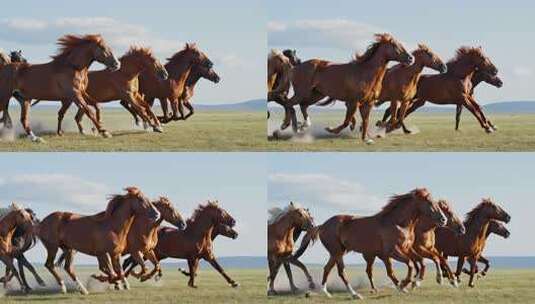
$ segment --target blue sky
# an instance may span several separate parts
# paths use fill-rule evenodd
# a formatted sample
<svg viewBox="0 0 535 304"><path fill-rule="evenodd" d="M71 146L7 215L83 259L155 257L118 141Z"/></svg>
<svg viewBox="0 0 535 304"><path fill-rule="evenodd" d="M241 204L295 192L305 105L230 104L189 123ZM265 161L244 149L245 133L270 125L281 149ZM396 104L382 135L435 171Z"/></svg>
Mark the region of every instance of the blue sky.
<svg viewBox="0 0 535 304"><path fill-rule="evenodd" d="M259 0L239 1L232 5L219 1L181 1L161 0L156 3L145 1L129 1L127 7L123 1L67 1L51 0L46 2L35 0L31 1L10 1L2 4L0 15L0 49L7 51L14 49L22 49L27 58L32 62L46 62L56 51L55 40L65 33L88 33L101 32L113 48L117 56L122 55L131 43L138 43L152 47L162 61L183 46L185 42L197 42L199 46L215 63L214 69L220 74L222 81L217 85L205 80L200 82L193 102L204 103L224 103L237 102L255 98L262 98L265 94L265 84L266 16L264 2ZM103 67L95 64L95 68Z"/></svg>
<svg viewBox="0 0 535 304"><path fill-rule="evenodd" d="M34 209L40 219L55 211L69 211L84 214L91 214L104 210L107 202L106 195L120 193L125 186L136 185L149 197L156 198L161 195L168 196L177 208L184 216L189 217L198 204L210 199L218 199L220 203L237 221L237 229L240 234L237 240L218 238L215 245L218 256L254 255L264 256L266 249L265 203L266 197L266 160L260 154L244 153L113 153L21 153L5 155L0 159L2 174L0 178L0 205L5 206L13 200ZM39 244L28 253L31 261L42 263L44 254L43 245ZM95 263L95 258L78 255L76 259L78 263Z"/></svg>
<svg viewBox="0 0 535 304"><path fill-rule="evenodd" d="M512 256L533 255L535 244L525 241L531 239L535 224L533 217L535 213L533 202L533 167L529 165L535 163L535 156L528 153L349 153L282 153L271 154L269 159L268 206L282 206L291 200L299 202L310 209L318 225L333 215L346 213L364 215L375 214L386 202L388 197L393 194L405 193L417 187L427 187L434 197L447 199L459 215L463 216L484 197L490 197L512 215L512 220L507 226L512 236L506 240L493 236L487 244L485 254L493 256ZM324 262L326 251L318 242L305 256L305 260L311 262ZM349 262L362 262L360 255L351 255Z"/></svg>
<svg viewBox="0 0 535 304"><path fill-rule="evenodd" d="M426 1L422 0L410 1L338 1L302 0L290 1L274 0L268 2L268 47L273 48L295 47L302 59L321 58L344 62L349 60L354 51L363 51L374 33L386 31L391 33L410 49L418 43L423 42L440 55L443 60L447 60L453 56L456 49L462 45L483 46L486 53L500 69L499 76L504 80L504 87L499 89L483 84L475 91L481 103L517 100L535 100L535 95L531 86L535 81L535 63L531 59L535 44L531 38L535 33L532 14L535 8L535 4L528 1L498 1L494 0L454 1Z"/></svg>

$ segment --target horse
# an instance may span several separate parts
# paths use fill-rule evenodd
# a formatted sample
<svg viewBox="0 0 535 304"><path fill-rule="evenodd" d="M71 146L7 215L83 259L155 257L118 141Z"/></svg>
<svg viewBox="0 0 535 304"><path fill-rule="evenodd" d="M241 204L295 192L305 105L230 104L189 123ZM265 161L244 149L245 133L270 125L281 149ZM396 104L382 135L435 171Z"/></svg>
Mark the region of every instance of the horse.
<svg viewBox="0 0 535 304"><path fill-rule="evenodd" d="M22 55L22 50L16 51L11 51L9 57L4 54L0 53L0 68L10 63L17 63L15 62L23 63L27 63L27 59ZM0 120L8 129L12 128L12 120L10 116L8 110L8 106L4 112L2 117ZM14 92L13 97L22 105L24 101L22 97L19 92Z"/></svg>
<svg viewBox="0 0 535 304"><path fill-rule="evenodd" d="M267 102L274 101L285 108L285 118L280 128L283 130L289 126L291 116L288 115L293 111L293 107L287 107L286 104L288 99L287 97L290 87L290 73L293 67L292 60L282 52L273 48L268 55L267 68ZM297 129L297 122L293 120L292 125L295 132ZM268 110L268 120L270 116L270 114Z"/></svg>
<svg viewBox="0 0 535 304"><path fill-rule="evenodd" d="M13 256L17 261L19 274L23 284L27 290L31 290L31 288L27 282L24 271L25 266L34 276L37 282L41 286L45 286L45 283L36 271L32 264L28 261L24 255L24 253L34 247L37 241L37 237L32 230L33 226L25 227L17 226L12 236ZM39 221L36 216L33 210L29 208L25 208L26 212L29 214L31 219L34 224L38 224ZM14 274L12 272L10 277L6 276L0 279L1 283L7 282L11 280ZM11 211L13 207L0 210L0 217Z"/></svg>
<svg viewBox="0 0 535 304"><path fill-rule="evenodd" d="M54 262L58 249L78 251L98 258L99 269L107 275L109 282L122 281L126 284L123 272L120 266L120 256L125 251L127 244L127 236L135 217L149 217L152 223L159 219L159 212L142 193L138 188L134 187L125 188L126 194L111 196L105 211L91 216L84 216L69 212L54 212L44 218L38 226L38 236L48 252L45 266L55 278L63 293L67 291L63 280L56 271ZM65 261L64 268L71 278L77 285L82 294L89 294L74 272L72 264L74 255L68 255ZM101 278L93 275L97 279Z"/></svg>
<svg viewBox="0 0 535 304"><path fill-rule="evenodd" d="M364 54L356 56L351 62L343 64L337 64L324 60L316 59L308 60L297 66L292 70L291 81L295 93L287 103L290 108L299 103L305 121L304 128L309 127L311 122L306 109L327 96L346 103L346 116L343 124L335 128L325 128L329 132L337 134L349 125L358 107L363 121L361 139L370 145L374 141L367 137L369 117L371 108L381 93L383 79L386 72L387 64L391 61L398 61L405 64L412 64L413 57L405 50L402 44L389 34L375 34L375 42L370 45Z"/></svg>
<svg viewBox="0 0 535 304"><path fill-rule="evenodd" d="M487 238L493 233L505 239L509 238L510 234L509 230L500 222L495 220L491 220L488 227L487 234ZM477 268L476 267L476 272L477 274L485 277L490 267L490 263L489 260L481 255L478 260L478 262L482 263L486 266L480 274ZM469 270L465 268L463 268L463 273L470 274Z"/></svg>
<svg viewBox="0 0 535 304"><path fill-rule="evenodd" d="M293 254L296 231L308 230L314 228L314 222L309 210L291 202L284 208L273 208L269 210L270 216L268 223L268 253L269 275L268 279L269 285L268 295L276 295L277 293L274 287L274 283L278 272L281 265L283 265L289 280L290 287L293 293L297 292L298 288L294 284L290 266L292 264L300 268L304 273L308 280L310 289L314 289L315 286L312 278L305 265L292 255Z"/></svg>
<svg viewBox="0 0 535 304"><path fill-rule="evenodd" d="M423 258L427 258L432 260L435 263L437 271L436 277L437 283L442 284L442 280L443 274L448 278L453 286L457 286L457 282L453 277L452 271L447 263L447 260L443 258L435 247L435 230L437 227L435 223L426 218L420 218L416 224L415 229L415 240L412 248L416 254L416 258L412 260L416 268L415 280L416 279L414 286L419 286L421 281L423 281L425 273L425 263L423 262ZM450 230L460 235L465 233L465 228L462 221L453 210L446 200L439 200L438 203L439 207L447 218L447 223L445 228ZM444 269L444 274L442 271L442 266Z"/></svg>
<svg viewBox="0 0 535 304"><path fill-rule="evenodd" d="M168 107L167 101L169 100L173 112L172 119L178 119L178 100L183 92L188 78L192 68L196 65L202 65L208 68L213 68L213 62L193 43L187 43L183 49L177 52L169 58L164 66L169 75L168 80L162 81L150 73L142 72L139 77L139 91L144 96L145 102L150 105L154 104L154 99L159 98L164 116L159 117L160 122L165 123L169 122ZM137 113L133 110L125 100L121 100L121 105L127 109L133 115Z"/></svg>
<svg viewBox="0 0 535 304"><path fill-rule="evenodd" d="M235 219L225 210L219 206L217 201L210 201L205 204L199 205L192 215L187 221L187 226L185 230L181 231L173 228L163 227L158 230L158 242L154 251L158 260L168 258L187 259L190 276L188 283L188 287L197 288L194 281L199 265L199 260L204 259L221 274L232 287L237 287L240 285L230 278L219 264L213 252L212 237L214 229L219 225L224 224L234 228L236 223ZM123 264L123 268L130 266L133 260L128 258ZM159 280L162 276L161 270L155 278Z"/></svg>
<svg viewBox="0 0 535 304"><path fill-rule="evenodd" d="M159 122L156 116L145 102L139 93L139 87L138 76L143 72L151 73L160 80L166 80L168 75L164 67L154 56L149 48L138 47L132 46L123 56L119 58L120 67L117 71L112 71L108 69L96 71L92 71L88 73L89 82L85 92L89 95L87 103L95 108L96 118L100 123L101 117L99 104L117 100L125 100L135 111L141 115L143 119L151 124L155 132L163 132ZM61 125L65 114L72 103L72 100L61 100L62 105L58 113L58 119L57 134L61 136L63 133ZM81 134L85 134L81 123L84 113L80 108L74 118ZM32 106L38 103L40 101L35 101Z"/></svg>
<svg viewBox="0 0 535 304"><path fill-rule="evenodd" d="M441 105L452 104L466 107L476 118L482 127L487 133L491 133L496 130L485 116L481 108L473 95L471 78L476 71L484 71L493 76L497 75L498 69L484 53L481 47L465 47L458 48L455 56L447 64L448 71L444 74L428 75L422 75L418 83L417 94L405 116L409 115L417 109L424 105L427 101L436 104ZM402 124L401 124L405 133L411 132Z"/></svg>
<svg viewBox="0 0 535 304"><path fill-rule="evenodd" d="M88 82L88 68L95 60L105 65L111 70L117 70L121 67L119 62L100 35L88 35L82 36L66 35L57 40L60 47L59 53L53 56L53 61L43 64L12 63L3 68L0 73L0 111L7 110L10 97L16 90L24 99L21 115L21 122L28 137L34 142L43 141L32 132L29 120L29 112L31 99L48 100L73 100L92 121L98 131L105 137L110 137L109 133L104 129L88 106L86 89Z"/></svg>
<svg viewBox="0 0 535 304"><path fill-rule="evenodd" d="M330 257L324 268L322 283L322 291L326 296L331 297L327 289L327 279L333 267L337 266L339 276L354 299L362 299L361 295L353 290L345 273L344 268L343 256L347 253L353 251L361 253L367 263L366 271L373 291L375 288L372 277L374 257L379 257L385 264L388 276L400 291L406 292L406 287L412 280L413 264L411 258L411 250L414 238L414 228L417 221L423 217L429 217L440 226L444 226L447 220L437 203L432 199L429 191L424 188L417 188L407 193L392 196L387 204L375 215L362 217L349 215L335 215L322 224L311 229L307 232L294 256L298 257L304 253L311 241L320 239L325 248L329 251ZM406 278L400 283L393 272L392 258L405 264L408 269Z"/></svg>
<svg viewBox="0 0 535 304"><path fill-rule="evenodd" d="M0 260L6 265L6 273L3 281L5 289L7 287L7 283L12 275L17 279L23 293L27 293L29 290L27 284L21 280L20 276L14 265L13 260L18 250L17 246L13 245L13 236L17 228L23 229L28 234L33 234L33 226L34 222L31 215L24 209L13 203L10 207L10 211L3 215L0 219Z"/></svg>
<svg viewBox="0 0 535 304"><path fill-rule="evenodd" d="M183 93L180 96L178 100L179 104L178 110L180 114L180 118L174 118L174 119L185 120L194 114L194 109L190 101L194 94L194 88L198 81L202 78L204 78L216 84L219 83L220 79L219 75L211 68L201 65L194 65L191 70L189 75L186 81ZM139 117L132 112L136 125L140 125ZM184 115L184 104L189 111L188 114ZM150 104L151 108L154 104ZM150 101L154 103L154 100ZM167 119L173 119L173 117Z"/></svg>
<svg viewBox="0 0 535 304"><path fill-rule="evenodd" d="M492 219L509 223L511 216L489 198L484 199L466 215L464 222L466 229L466 233L462 235L457 234L448 229L437 228L435 232L436 236L436 241L435 246L445 259L449 256L458 256L457 268L455 274L458 282L460 282L460 275L465 261L467 258L470 265L470 277L468 287L475 287L473 280L476 268L476 261L480 258L485 246L486 242L488 227Z"/></svg>

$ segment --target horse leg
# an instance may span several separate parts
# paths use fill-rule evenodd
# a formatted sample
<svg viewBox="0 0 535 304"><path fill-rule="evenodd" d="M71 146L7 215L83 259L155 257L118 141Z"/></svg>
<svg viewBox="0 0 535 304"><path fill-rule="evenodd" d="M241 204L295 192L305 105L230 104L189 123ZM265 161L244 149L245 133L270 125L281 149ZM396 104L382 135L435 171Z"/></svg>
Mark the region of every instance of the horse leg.
<svg viewBox="0 0 535 304"><path fill-rule="evenodd" d="M153 131L156 132L162 133L163 131L158 118L152 110L151 105L146 102L139 93L135 93L135 98L137 99L137 103L143 107L145 112L149 119L149 122L152 122L151 125L153 127Z"/></svg>
<svg viewBox="0 0 535 304"><path fill-rule="evenodd" d="M179 98L178 101L178 112L180 113L180 117L178 117L174 120L184 120L185 115L184 114L184 100L181 98Z"/></svg>
<svg viewBox="0 0 535 304"><path fill-rule="evenodd" d="M116 278L113 279L112 282L119 282L119 281L123 282L123 285L127 291L129 288L129 284L124 275L122 268L120 264L120 254L114 254L112 257L110 254L111 262L112 266L116 274Z"/></svg>
<svg viewBox="0 0 535 304"><path fill-rule="evenodd" d="M62 293L67 293L66 285L62 279L59 275L56 269L54 262L58 250L58 246L53 245L43 242L47 250L47 259L45 263L45 266L54 277L60 287Z"/></svg>
<svg viewBox="0 0 535 304"><path fill-rule="evenodd" d="M134 122L136 126L140 126L141 124L141 122L139 117L137 114L127 102L123 100L121 100L120 103L132 116L134 120Z"/></svg>
<svg viewBox="0 0 535 304"><path fill-rule="evenodd" d="M350 124L352 120L352 118L356 112L357 108L357 103L355 102L351 102L346 104L346 114L344 122L336 128L326 127L325 130L329 132L334 134L338 134Z"/></svg>
<svg viewBox="0 0 535 304"><path fill-rule="evenodd" d="M353 299L363 299L363 297L353 289L345 273L345 266L343 261L343 257L341 257L336 261L337 271L338 269L338 274L341 279L346 287L347 290L351 295Z"/></svg>
<svg viewBox="0 0 535 304"><path fill-rule="evenodd" d="M375 141L368 137L368 130L369 120L372 106L370 103L364 102L366 103L361 104L359 108L361 116L362 122L362 128L361 133L362 131L361 137L363 141L367 144L371 144Z"/></svg>
<svg viewBox="0 0 535 304"><path fill-rule="evenodd" d="M485 276L488 271L490 267L490 263L489 260L482 256L477 260L480 262L484 264L485 266L485 267L481 273L481 276Z"/></svg>
<svg viewBox="0 0 535 304"><path fill-rule="evenodd" d="M31 129L29 117L30 104L31 100L25 100L22 106L20 120L23 127L26 133L28 138L33 142L43 142L43 140L39 137L35 135Z"/></svg>
<svg viewBox="0 0 535 304"><path fill-rule="evenodd" d="M482 119L485 123L488 129L491 129L491 131L495 131L496 130L494 125L488 120L481 107L477 102L473 96L469 96L469 98L470 102L476 111L478 112Z"/></svg>
<svg viewBox="0 0 535 304"><path fill-rule="evenodd" d="M190 272L190 278L188 284L189 287L193 288L197 288L194 281L198 267L199 263L199 259L197 258L193 258L195 259L188 259L188 264Z"/></svg>
<svg viewBox="0 0 535 304"><path fill-rule="evenodd" d="M21 268L21 277L24 277L23 274L22 266L26 267L33 275L40 286L44 286L46 285L33 266L25 257L22 253L17 258L19 264L19 268Z"/></svg>
<svg viewBox="0 0 535 304"><path fill-rule="evenodd" d="M22 282L18 272L15 267L14 263L13 262L13 257L7 256L0 256L0 260L2 260L6 266L6 270L7 269L9 268L10 272L12 272L17 280L21 288L21 290L22 292L26 293L29 291L26 289L26 285ZM4 282L4 287L5 285L8 282Z"/></svg>
<svg viewBox="0 0 535 304"><path fill-rule="evenodd" d="M140 279L147 273L147 269L145 264L144 261L142 252L138 251L136 251L131 253L131 256L137 265L140 265L141 269L142 270L138 273L132 271L132 275L136 278Z"/></svg>
<svg viewBox="0 0 535 304"><path fill-rule="evenodd" d="M74 272L74 269L72 264L73 260L73 254L70 252L65 256L64 269L71 278L77 285L81 294L85 295L89 294L87 290L83 285Z"/></svg>
<svg viewBox="0 0 535 304"><path fill-rule="evenodd" d="M189 112L183 119L185 120L192 116L194 113L194 109L192 105L189 101L190 100L186 100L185 99L184 104L189 111Z"/></svg>
<svg viewBox="0 0 535 304"><path fill-rule="evenodd" d="M409 109L410 101L404 100L402 101L401 102L401 106L398 115L396 124L393 128L399 128L400 124L401 125L405 134L408 134L413 133L405 126L404 121L405 117L409 114L407 113Z"/></svg>
<svg viewBox="0 0 535 304"><path fill-rule="evenodd" d="M154 267L152 271L147 275L146 275L141 278L141 282L143 282L151 278L157 273L160 271L161 267L158 259L155 254L153 250L148 250L150 251L145 252L144 256L152 263Z"/></svg>
<svg viewBox="0 0 535 304"><path fill-rule="evenodd" d="M19 258L20 257L16 257L17 261L18 271L23 285L26 290L30 291L31 289L28 283L27 282L25 275L23 264Z"/></svg>
<svg viewBox="0 0 535 304"><path fill-rule="evenodd" d="M391 108L389 107L386 109L385 109L382 120L376 122L376 126L379 127L385 127L388 119L390 117L391 113Z"/></svg>
<svg viewBox="0 0 535 304"><path fill-rule="evenodd" d="M295 285L293 280L293 276L291 270L291 268L289 262L285 261L283 262L283 266L287 275L292 293L294 293L294 294L298 292L298 288Z"/></svg>
<svg viewBox="0 0 535 304"><path fill-rule="evenodd" d="M239 284L228 276L225 272L224 270L217 261L215 257L211 257L207 259L206 259L212 267L218 271L225 279L230 286L234 288L239 287Z"/></svg>
<svg viewBox="0 0 535 304"><path fill-rule="evenodd" d="M99 122L94 114L89 107L89 106L83 97L81 93L76 93L73 99L73 100L82 112L89 117L89 118L93 123L95 127L98 131L104 137L111 137L111 134L105 130Z"/></svg>
<svg viewBox="0 0 535 304"><path fill-rule="evenodd" d="M385 266L387 274L387 275L391 280L396 287L399 288L399 281L395 275L393 269L392 261L390 257L386 256L379 257L383 262Z"/></svg>
<svg viewBox="0 0 535 304"><path fill-rule="evenodd" d="M269 264L269 275L268 279L269 281L268 296L271 295L276 295L277 293L274 288L274 285L275 279L282 263L278 260L274 261L270 259L268 260ZM190 275L191 277L191 273L190 271Z"/></svg>
<svg viewBox="0 0 535 304"><path fill-rule="evenodd" d="M404 253L399 250L395 250L392 255L393 258L398 261L404 263L407 267L408 271L407 272L406 278L401 282L399 287L400 291L405 292L406 292L406 288L405 288L408 284L412 282L413 265L412 261L407 254Z"/></svg>
<svg viewBox="0 0 535 304"><path fill-rule="evenodd" d="M311 289L315 289L315 285L313 279L308 270L304 264L298 260L294 258L290 258L290 263L300 268L304 273L309 283L309 288Z"/></svg>
<svg viewBox="0 0 535 304"><path fill-rule="evenodd" d="M370 291L373 293L377 293L377 290L374 283L373 278L373 265L376 257L375 255L367 254L363 254L363 256L366 262L366 271L370 284L372 290Z"/></svg>
<svg viewBox="0 0 535 304"><path fill-rule="evenodd" d="M472 288L475 287L474 282L474 277L476 270L477 266L476 264L477 260L474 256L470 256L468 259L469 265L470 263L470 276L468 286Z"/></svg>
<svg viewBox="0 0 535 304"><path fill-rule="evenodd" d="M456 117L455 130L458 131L460 122L460 120L462 112L462 104L457 104L456 109Z"/></svg>
<svg viewBox="0 0 535 304"><path fill-rule="evenodd" d="M332 297L332 295L328 292L327 287L327 279L330 272L335 265L337 260L340 256L339 257L333 256L332 253L327 263L324 267L323 277L322 280L322 291L328 298Z"/></svg>
<svg viewBox="0 0 535 304"><path fill-rule="evenodd" d="M397 100L392 100L390 104L391 104L390 107L391 113L386 132L390 132L396 129L397 128L398 120L398 114L402 112L403 111L399 111L400 109L400 102Z"/></svg>
<svg viewBox="0 0 535 304"><path fill-rule="evenodd" d="M95 110L95 116L97 120L100 124L102 124L101 115L101 108L98 103L97 104L93 104L93 106ZM96 131L96 130L93 126L92 130L94 134Z"/></svg>
<svg viewBox="0 0 535 304"><path fill-rule="evenodd" d="M463 105L470 111L480 124L481 127L488 133L492 133L493 131L490 127L486 125L486 123L483 119L479 114L480 114L471 103L468 99L467 99L463 101Z"/></svg>
<svg viewBox="0 0 535 304"><path fill-rule="evenodd" d="M457 266L456 270L455 275L457 279L457 282L460 283L461 281L460 277L461 275L463 266L465 262L466 258L465 256L459 256L457 262Z"/></svg>
<svg viewBox="0 0 535 304"><path fill-rule="evenodd" d="M79 133L83 135L86 135L85 131L84 131L82 123L81 124L84 114L85 113L81 110L83 109L78 108L77 112L74 118L75 121L79 130Z"/></svg>
<svg viewBox="0 0 535 304"><path fill-rule="evenodd" d="M62 122L64 118L65 114L69 108L72 102L63 100L61 103L62 103L60 110L58 112L57 132L58 137L59 136L62 136L64 133L62 129Z"/></svg>

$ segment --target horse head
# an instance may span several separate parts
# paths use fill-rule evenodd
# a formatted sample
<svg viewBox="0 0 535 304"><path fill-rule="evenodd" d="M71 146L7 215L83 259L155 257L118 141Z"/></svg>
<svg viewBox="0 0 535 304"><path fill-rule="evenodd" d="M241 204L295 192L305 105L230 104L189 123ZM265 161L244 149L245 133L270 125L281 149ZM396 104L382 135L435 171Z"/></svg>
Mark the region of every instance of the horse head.
<svg viewBox="0 0 535 304"><path fill-rule="evenodd" d="M401 63L407 64L411 64L414 58L408 53L403 45L399 42L391 35L387 33L382 33L380 34L375 34L375 42L369 46L365 53L359 56L358 54L354 60L358 63L366 62L367 61L377 54L382 54L382 55L386 61L397 61Z"/></svg>
<svg viewBox="0 0 535 304"><path fill-rule="evenodd" d="M171 201L166 197L161 196L158 200L154 201L153 203L156 208L160 213L162 218L176 227L180 230L184 230L186 226L185 220L182 216L174 207Z"/></svg>
<svg viewBox="0 0 535 304"><path fill-rule="evenodd" d="M433 221L437 226L442 227L446 226L447 222L447 219L443 212L438 203L433 200L430 193L426 188L417 188L411 192L413 200L416 205L418 210L421 215L427 217Z"/></svg>
<svg viewBox="0 0 535 304"><path fill-rule="evenodd" d="M419 44L417 49L411 53L415 57L415 62L421 63L424 67L428 67L441 73L447 73L447 67L437 54L432 51L429 47L423 44Z"/></svg>
<svg viewBox="0 0 535 304"><path fill-rule="evenodd" d="M447 218L447 222L446 227L459 235L464 234L466 231L465 227L462 220L453 210L449 204L446 200L439 200L438 203L439 207Z"/></svg>
<svg viewBox="0 0 535 304"><path fill-rule="evenodd" d="M291 64L294 66L301 64L301 59L297 56L296 51L295 49L287 49L282 52L284 56L285 56L289 59Z"/></svg>
<svg viewBox="0 0 535 304"><path fill-rule="evenodd" d="M493 233L498 235L506 239L510 236L510 233L508 229L506 228L504 224L500 222L495 220L491 220L489 223L488 230L488 234Z"/></svg>

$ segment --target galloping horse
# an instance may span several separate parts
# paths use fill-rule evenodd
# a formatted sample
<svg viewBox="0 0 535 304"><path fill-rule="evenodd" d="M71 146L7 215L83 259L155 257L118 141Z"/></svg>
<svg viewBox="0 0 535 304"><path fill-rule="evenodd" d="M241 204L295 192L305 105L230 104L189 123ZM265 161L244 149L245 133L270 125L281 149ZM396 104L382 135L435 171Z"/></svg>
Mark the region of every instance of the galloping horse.
<svg viewBox="0 0 535 304"><path fill-rule="evenodd" d="M468 213L464 222L466 229L466 234L460 235L448 229L436 228L436 242L435 246L445 259L449 256L457 256L458 260L456 272L457 281L460 282L460 277L465 260L468 259L470 266L470 272L469 287L474 287L474 275L477 267L476 262L480 258L486 243L488 227L491 221L494 220L509 222L511 218L504 210L489 199L483 199L481 203L479 204Z"/></svg>
<svg viewBox="0 0 535 304"><path fill-rule="evenodd" d="M88 77L89 81L85 92L89 95L87 103L95 108L97 121L101 121L100 109L99 104L117 100L123 100L129 103L136 112L142 115L143 119L151 124L155 132L162 132L159 121L156 116L146 104L139 93L139 88L138 77L141 72L145 71L152 74L162 80L167 79L167 73L162 65L153 55L150 49L139 47L131 47L127 53L119 58L120 64L120 68L115 71L106 70L94 71L89 72ZM58 113L58 118L57 135L63 135L61 124L65 114L72 103L72 100L62 100L62 105ZM80 133L85 134L81 123L84 113L80 108L75 117L76 122ZM40 101L35 101L34 105Z"/></svg>
<svg viewBox="0 0 535 304"><path fill-rule="evenodd" d="M427 258L432 260L435 263L437 272L436 277L437 283L442 284L442 280L443 274L441 266L445 269L444 274L450 281L453 286L457 286L457 282L453 277L452 271L447 263L447 260L442 257L435 246L435 230L437 227L435 223L425 218L420 218L416 224L415 231L415 241L414 239L413 249L417 255L417 259L413 259L416 269L415 280L415 286L419 286L420 282L423 281L426 267L423 258ZM439 200L438 204L441 210L447 218L447 223L445 227L458 234L464 234L466 231L462 221L452 209L446 200Z"/></svg>
<svg viewBox="0 0 535 304"><path fill-rule="evenodd" d="M164 66L169 76L167 80L162 81L151 73L142 72L139 77L139 91L144 97L147 104L152 105L157 97L161 104L163 115L159 120L164 123L170 121L168 113L167 103L168 99L172 107L173 114L173 118L178 117L178 100L183 92L188 77L193 66L200 65L210 68L214 67L212 61L193 43L187 43L185 47L166 60L169 60ZM124 99L121 103L132 115L137 114Z"/></svg>
<svg viewBox="0 0 535 304"><path fill-rule="evenodd" d="M274 101L285 108L285 118L280 128L283 130L289 126L291 117L294 117L294 111L293 106L289 108L286 104L288 99L287 97L290 87L290 73L293 67L301 62L297 56L295 50L286 50L282 52L278 50L272 49L268 55L267 88L268 88L267 101ZM293 121L292 124L295 132L297 129L297 121ZM268 119L270 115L268 110Z"/></svg>
<svg viewBox="0 0 535 304"><path fill-rule="evenodd" d="M363 217L348 215L335 215L322 224L308 231L295 255L297 258L304 252L312 240L320 239L325 248L329 251L330 257L324 268L322 283L322 290L328 297L332 297L327 289L327 279L332 268L336 265L338 270L338 274L353 298L361 299L363 297L353 290L345 273L344 268L343 256L347 253L353 251L361 253L368 264L366 270L373 291L375 289L372 276L374 258L379 257L385 264L388 276L400 291L406 291L405 287L412 281L413 266L411 259L411 250L414 238L414 228L417 221L423 217L431 218L439 225L445 225L447 220L436 202L432 200L430 193L424 188L419 188L402 195L393 196L380 212L372 216ZM407 276L400 284L393 271L392 258L407 265L408 269Z"/></svg>
<svg viewBox="0 0 535 304"><path fill-rule="evenodd" d="M301 231L312 229L314 225L313 219L308 210L291 202L284 209L278 208L269 209L270 215L268 222L268 247L269 277L268 276L269 286L268 295L273 295L277 294L274 288L274 283L278 272L281 265L283 265L287 274L292 292L296 292L298 289L294 284L290 266L292 264L300 268L304 273L309 283L309 288L313 289L315 286L312 278L305 265L292 255L294 247L294 243L297 239Z"/></svg>
<svg viewBox="0 0 535 304"><path fill-rule="evenodd" d="M500 222L495 220L491 220L488 227L487 234L487 238L493 233L506 239L510 236L510 232L509 231L505 226L505 225ZM489 260L481 255L479 259L478 258L478 262L482 263L486 266L480 274L481 276L485 276L488 271L490 267L490 263ZM470 274L469 270L465 268L463 268L463 272L467 274ZM476 266L476 273L478 273L478 270Z"/></svg>
<svg viewBox="0 0 535 304"><path fill-rule="evenodd" d="M375 41L363 55L356 55L353 61L343 64L336 64L325 60L315 59L303 62L292 70L291 79L295 94L286 104L288 108L299 103L305 121L304 126L309 127L311 123L306 109L327 96L346 103L346 116L343 124L335 128L327 128L328 132L338 133L348 126L358 107L363 121L362 139L368 143L374 142L367 136L369 117L372 106L379 96L382 88L382 84L388 62L397 61L407 64L411 63L413 58L404 48L401 44L390 35L390 34L375 34Z"/></svg>
<svg viewBox="0 0 535 304"><path fill-rule="evenodd" d="M39 137L35 136L30 127L29 118L30 101L34 99L45 100L72 100L89 116L98 131L105 137L111 136L101 125L87 104L87 95L86 90L88 82L88 68L95 61L101 62L111 70L119 70L120 64L100 35L87 35L83 36L67 35L59 39L58 43L61 47L60 52L54 56L51 62L43 64L12 63L3 68L0 73L0 111L7 110L9 101L13 93L17 92L25 99L21 113L21 122L29 138L33 141L42 141Z"/></svg>
<svg viewBox="0 0 535 304"><path fill-rule="evenodd" d="M167 258L187 259L190 276L188 283L188 287L197 288L194 281L199 265L199 260L204 259L221 274L232 287L237 287L240 285L230 278L224 271L217 261L213 251L212 238L212 234L215 228L221 224L227 225L231 227L235 227L236 221L227 211L220 207L218 202L214 201L203 205L199 205L192 215L187 221L187 225L186 229L182 231L172 228L167 227L159 229L158 234L158 242L155 251L158 261ZM130 259L123 263L124 268L134 261ZM160 278L163 274L160 272L156 278Z"/></svg>
<svg viewBox="0 0 535 304"><path fill-rule="evenodd" d="M21 50L15 51L10 52L10 56L8 57L4 54L0 52L0 70L4 66L10 63L27 63L27 59L22 55L22 51ZM0 120L7 128L11 129L13 124L11 118L9 114L8 107L5 108L2 118ZM22 96L21 96L19 92L13 92L13 96L19 103L22 107L24 100Z"/></svg>
<svg viewBox="0 0 535 304"><path fill-rule="evenodd" d="M18 226L15 230L12 237L13 255L17 261L19 274L23 284L27 290L31 290L31 289L25 278L24 267L28 268L33 275L40 286L45 286L44 282L38 274L32 264L28 261L24 255L24 253L34 247L37 241L36 235L33 232L33 227L31 226L26 227ZM34 224L38 224L38 220L32 209L26 208L26 212L29 214L31 219ZM11 273L10 277L6 276L0 279L2 283L10 281L15 273ZM0 217L10 212L14 207L3 209L0 212Z"/></svg>
<svg viewBox="0 0 535 304"><path fill-rule="evenodd" d="M105 211L91 216L84 216L68 212L55 212L45 217L38 226L38 235L47 251L47 259L45 265L55 278L63 293L67 292L64 282L57 272L54 262L58 249L78 251L98 258L100 270L106 274L109 282L125 280L120 264L120 257L127 245L127 236L135 217L148 217L154 222L158 220L160 214L137 187L127 187L125 195L114 195L109 201ZM78 286L82 294L88 294L86 289L76 275L72 266L73 256L68 254L65 260L64 268L71 278ZM93 276L98 279L101 277Z"/></svg>
<svg viewBox="0 0 535 304"><path fill-rule="evenodd" d="M498 73L497 68L483 52L482 48L466 47L462 47L457 50L456 56L447 63L448 71L443 74L421 76L418 86L416 96L406 114L408 116L417 109L425 104L426 101L440 105L453 104L466 107L476 118L484 130L488 133L492 133L495 129L485 116L481 108L478 104L473 95L471 78L476 71L484 71L494 76ZM405 134L411 132L402 124Z"/></svg>
<svg viewBox="0 0 535 304"><path fill-rule="evenodd" d="M15 232L19 227L28 233L33 233L32 227L34 223L30 214L24 209L14 204L12 204L10 208L11 210L0 218L0 260L6 265L6 272L3 283L4 283L4 289L12 275L16 278L23 292L28 292L29 290L27 284L22 281L18 272L13 263L13 259L17 252L17 247L13 245L13 236Z"/></svg>

